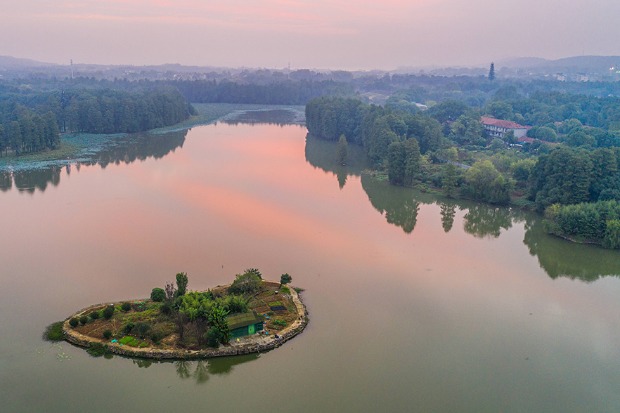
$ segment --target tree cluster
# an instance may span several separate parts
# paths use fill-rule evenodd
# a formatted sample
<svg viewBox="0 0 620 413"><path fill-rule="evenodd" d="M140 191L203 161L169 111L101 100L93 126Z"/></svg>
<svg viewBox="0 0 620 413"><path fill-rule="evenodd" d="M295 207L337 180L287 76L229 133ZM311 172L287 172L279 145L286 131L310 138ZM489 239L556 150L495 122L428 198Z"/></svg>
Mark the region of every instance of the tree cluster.
<svg viewBox="0 0 620 413"><path fill-rule="evenodd" d="M12 153L17 154L36 152L48 149L55 149L60 145L60 132L113 133L132 133L172 125L187 119L194 111L177 89L170 87L162 87L124 91L98 87L86 89L46 90L7 88L0 91L0 154Z"/></svg>
<svg viewBox="0 0 620 413"><path fill-rule="evenodd" d="M310 80L284 80L272 82L267 84L251 83L244 83L227 80L220 81L212 80L196 80L194 81L177 81L172 83L185 97L188 101L196 103L229 103L302 105L316 97L326 95L348 95L353 94L353 88L345 84L329 80L314 81Z"/></svg>
<svg viewBox="0 0 620 413"><path fill-rule="evenodd" d="M441 126L435 119L419 113L395 112L380 106L365 104L359 100L349 98L324 97L311 100L306 106L306 125L311 135L337 142L343 135L347 142L362 145L371 161L377 166L386 168L391 182L398 185L410 185L418 173L421 155L439 149L442 138Z"/></svg>
<svg viewBox="0 0 620 413"><path fill-rule="evenodd" d="M601 201L594 203L583 203L572 205L565 205L553 204L545 210L545 224L548 232L566 238L599 244L607 248L620 249L620 202L613 200L609 201Z"/></svg>
<svg viewBox="0 0 620 413"><path fill-rule="evenodd" d="M63 129L69 132L104 133L130 133L143 131L176 124L188 118L193 110L181 94L175 89L161 89L130 93L111 90L86 90L67 93L61 96L59 116Z"/></svg>
<svg viewBox="0 0 620 413"><path fill-rule="evenodd" d="M51 111L41 115L34 112L23 106L18 105L10 116L6 116L4 121L0 126L0 157L4 152L5 156L10 151L17 155L24 153L36 152L48 149L54 149L58 147L60 142L60 133L55 115Z"/></svg>
<svg viewBox="0 0 620 413"><path fill-rule="evenodd" d="M584 149L559 146L548 154L541 155L531 173L531 197L536 203L538 210L541 211L553 204L560 204L564 205L609 200L620 200L620 148L600 148L590 151Z"/></svg>

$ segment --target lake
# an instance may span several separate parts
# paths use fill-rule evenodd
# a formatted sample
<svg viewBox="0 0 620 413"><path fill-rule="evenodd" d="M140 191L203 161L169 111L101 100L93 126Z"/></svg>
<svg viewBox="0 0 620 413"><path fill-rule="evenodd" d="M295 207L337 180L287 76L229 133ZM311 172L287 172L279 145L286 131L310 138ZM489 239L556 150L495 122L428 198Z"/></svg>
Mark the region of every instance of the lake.
<svg viewBox="0 0 620 413"><path fill-rule="evenodd" d="M620 410L620 252L568 243L545 235L538 216L509 209L456 201L391 186L363 172L366 166L359 148L349 146L349 167L336 166L336 144L308 138L304 126L266 123L264 119L214 124L165 135L126 138L84 162L31 171L3 171L0 176L2 214L0 312L0 399L5 412L150 412L170 411L425 412L611 412ZM254 266L268 279L278 280L285 271L293 276L293 285L306 289L302 294L311 316L306 331L280 348L261 355L188 362L162 363L118 357L96 358L66 343L47 343L40 338L47 325L91 304L145 297L183 271L189 274L189 289L200 290L232 281L234 275Z"/></svg>

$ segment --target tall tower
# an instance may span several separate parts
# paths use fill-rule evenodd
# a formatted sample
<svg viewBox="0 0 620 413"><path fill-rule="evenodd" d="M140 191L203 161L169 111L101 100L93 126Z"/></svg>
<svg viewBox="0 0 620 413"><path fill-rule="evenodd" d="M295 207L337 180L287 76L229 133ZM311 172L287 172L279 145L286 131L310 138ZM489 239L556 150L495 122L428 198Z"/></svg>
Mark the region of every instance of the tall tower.
<svg viewBox="0 0 620 413"><path fill-rule="evenodd" d="M71 72L71 79L74 79L74 72L73 65L73 61L71 58L70 62Z"/></svg>

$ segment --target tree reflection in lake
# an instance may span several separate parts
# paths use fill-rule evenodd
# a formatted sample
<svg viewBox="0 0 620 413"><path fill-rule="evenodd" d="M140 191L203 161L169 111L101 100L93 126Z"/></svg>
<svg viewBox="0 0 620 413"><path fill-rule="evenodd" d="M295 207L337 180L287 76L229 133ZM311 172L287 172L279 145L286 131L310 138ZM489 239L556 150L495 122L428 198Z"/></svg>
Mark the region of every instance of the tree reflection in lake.
<svg viewBox="0 0 620 413"><path fill-rule="evenodd" d="M385 217L386 221L403 229L408 234L414 231L421 205L439 204L439 211L444 232L449 233L453 228L457 210L465 211L463 218L463 231L477 238L498 238L502 233L512 228L515 223L525 222L525 231L524 242L528 247L531 254L537 256L541 266L552 279L561 276L579 279L587 282L595 280L601 276L620 275L620 254L616 251L605 250L598 247L575 244L553 237L545 233L540 216L518 210L462 200L452 200L407 188L393 186L368 174L363 174L360 165L366 165L363 153L358 153L352 157L351 166L343 167L336 163L337 144L307 136L305 151L306 160L313 166L334 174L342 189L349 175L361 176L361 184L374 208ZM355 145L349 145L349 157L361 148Z"/></svg>
<svg viewBox="0 0 620 413"><path fill-rule="evenodd" d="M193 376L195 380L198 384L204 383L209 379L208 362L200 360L196 362L196 367L194 371Z"/></svg>
<svg viewBox="0 0 620 413"><path fill-rule="evenodd" d="M256 360L261 356L258 354L250 354L244 355L228 357L219 357L206 360L188 360L166 361L160 361L148 359L132 359L132 363L139 368L148 368L155 364L174 366L176 374L182 380L193 378L198 385L207 382L212 375L225 375L229 374L233 371L235 366Z"/></svg>
<svg viewBox="0 0 620 413"><path fill-rule="evenodd" d="M12 187L12 181L13 183L12 175L10 171L0 171L0 190L4 192L9 191Z"/></svg>
<svg viewBox="0 0 620 413"><path fill-rule="evenodd" d="M177 375L182 379L186 379L190 377L190 370L191 362L186 360L179 360L174 362Z"/></svg>
<svg viewBox="0 0 620 413"><path fill-rule="evenodd" d="M478 238L491 237L495 238L499 237L502 229L507 230L511 228L513 219L510 209L502 207L497 207L487 204L473 204L469 206L464 217L464 230L468 233Z"/></svg>
<svg viewBox="0 0 620 413"><path fill-rule="evenodd" d="M457 205L452 202L443 201L439 201L442 225L444 232L448 233L452 229L454 222L454 217L455 219Z"/></svg>
<svg viewBox="0 0 620 413"><path fill-rule="evenodd" d="M316 138L308 134L306 137L305 158L308 163L314 167L335 175L341 189L345 186L348 176L360 176L363 170L368 167L368 161L364 151L359 145L349 145L347 151L347 165L341 165L337 162L338 150L338 143Z"/></svg>
<svg viewBox="0 0 620 413"><path fill-rule="evenodd" d="M590 245L576 244L547 234L544 229L541 216L530 215L526 221L525 228L524 244L528 247L530 254L537 257L539 264L551 278L566 277L573 279L578 279L585 282L592 282L604 276L613 276L620 277L620 252Z"/></svg>
<svg viewBox="0 0 620 413"><path fill-rule="evenodd" d="M255 360L261 357L257 354L244 355L229 357L219 357L206 360L199 360L193 361L185 360L181 360L173 362L177 374L179 378L184 379L192 378L199 384L207 382L212 375L225 375L231 373L235 366ZM171 362L161 362L169 364Z"/></svg>
<svg viewBox="0 0 620 413"><path fill-rule="evenodd" d="M304 119L303 106L298 109L289 108L285 109L272 109L248 110L238 113L233 113L222 120L224 123L232 125L245 124L265 124L281 126L303 123Z"/></svg>
<svg viewBox="0 0 620 413"><path fill-rule="evenodd" d="M134 365L136 365L140 368L146 368L150 367L153 363L153 361L149 359L133 359L132 361Z"/></svg>
<svg viewBox="0 0 620 413"><path fill-rule="evenodd" d="M421 200L414 196L414 192L411 189L393 186L384 181L380 181L369 175L365 174L361 178L361 184L374 208L385 216L388 223L401 227L407 233L412 233L416 226L418 213L420 208Z"/></svg>
<svg viewBox="0 0 620 413"><path fill-rule="evenodd" d="M62 170L60 166L53 166L46 169L20 170L13 173L13 178L15 186L18 190L30 193L34 193L37 189L44 192L50 183L54 186L58 185L60 181L60 175Z"/></svg>
<svg viewBox="0 0 620 413"><path fill-rule="evenodd" d="M336 171L337 177L339 184L339 189L343 189L346 183L348 175L348 173L346 169L346 166L339 166Z"/></svg>
<svg viewBox="0 0 620 413"><path fill-rule="evenodd" d="M7 191L14 187L21 191L33 193L37 190L44 192L50 183L55 187L59 184L63 165L67 176L71 173L74 164L78 172L81 164L90 165L99 165L103 168L112 163L117 165L123 163L127 164L152 158L159 159L183 146L187 132L185 130L163 134L144 134L127 136L116 140L99 151L91 154L79 160L60 161L56 164L42 168L28 169L19 169L13 172L6 170L0 171L0 190Z"/></svg>

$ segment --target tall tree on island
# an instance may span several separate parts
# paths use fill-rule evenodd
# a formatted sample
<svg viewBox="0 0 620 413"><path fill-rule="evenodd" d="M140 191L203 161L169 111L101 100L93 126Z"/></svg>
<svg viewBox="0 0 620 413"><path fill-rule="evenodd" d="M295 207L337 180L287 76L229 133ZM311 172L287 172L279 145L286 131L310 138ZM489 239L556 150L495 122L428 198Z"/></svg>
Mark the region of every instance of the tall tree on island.
<svg viewBox="0 0 620 413"><path fill-rule="evenodd" d="M280 284L280 289L283 285L288 284L292 281L292 277L287 273L285 273L281 275Z"/></svg>
<svg viewBox="0 0 620 413"><path fill-rule="evenodd" d="M188 277L186 273L182 272L176 274L176 278L177 288L176 296L184 296L187 290L188 281Z"/></svg>
<svg viewBox="0 0 620 413"><path fill-rule="evenodd" d="M493 61L490 65L490 67L488 77L489 80L492 81L495 79L495 71L494 64Z"/></svg>

